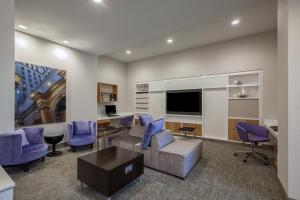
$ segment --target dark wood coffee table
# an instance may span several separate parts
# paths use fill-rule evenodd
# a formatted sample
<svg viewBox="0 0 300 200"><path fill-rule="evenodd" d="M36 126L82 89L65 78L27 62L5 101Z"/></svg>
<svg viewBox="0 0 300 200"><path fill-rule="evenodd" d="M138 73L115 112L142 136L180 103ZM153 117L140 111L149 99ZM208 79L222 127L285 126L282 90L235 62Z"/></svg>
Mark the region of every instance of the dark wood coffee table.
<svg viewBox="0 0 300 200"><path fill-rule="evenodd" d="M81 182L81 184L85 183L85 184L106 196L108 199L122 188L137 178L144 174L144 154L128 150L113 146L99 151L94 152L90 154L82 156L78 158L77 173L77 177Z"/></svg>

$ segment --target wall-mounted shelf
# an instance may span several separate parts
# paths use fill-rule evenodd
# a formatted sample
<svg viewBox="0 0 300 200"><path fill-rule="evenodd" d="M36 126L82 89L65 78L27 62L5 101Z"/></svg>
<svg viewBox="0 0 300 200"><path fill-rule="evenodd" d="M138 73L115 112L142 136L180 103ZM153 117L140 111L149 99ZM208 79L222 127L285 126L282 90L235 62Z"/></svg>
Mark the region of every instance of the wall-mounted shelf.
<svg viewBox="0 0 300 200"><path fill-rule="evenodd" d="M97 86L97 101L103 103L110 103L117 102L118 94L118 86L113 84L103 83L98 83Z"/></svg>
<svg viewBox="0 0 300 200"><path fill-rule="evenodd" d="M239 98L238 97L236 98L227 98L230 100L259 100L259 97L247 97L241 98L243 97Z"/></svg>
<svg viewBox="0 0 300 200"><path fill-rule="evenodd" d="M135 113L138 114L145 114L149 113L149 84L147 83L139 83L135 85Z"/></svg>
<svg viewBox="0 0 300 200"><path fill-rule="evenodd" d="M243 84L241 85L230 85L227 87L231 88L235 88L248 87L259 87L259 85L257 84Z"/></svg>

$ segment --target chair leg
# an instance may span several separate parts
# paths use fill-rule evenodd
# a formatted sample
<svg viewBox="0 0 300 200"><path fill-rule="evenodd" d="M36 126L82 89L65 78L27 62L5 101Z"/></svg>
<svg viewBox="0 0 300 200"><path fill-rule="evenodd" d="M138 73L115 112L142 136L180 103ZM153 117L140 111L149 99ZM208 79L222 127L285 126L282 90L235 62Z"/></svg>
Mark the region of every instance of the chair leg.
<svg viewBox="0 0 300 200"><path fill-rule="evenodd" d="M24 164L22 166L22 170L23 168L24 172L28 172L29 170L29 163Z"/></svg>
<svg viewBox="0 0 300 200"><path fill-rule="evenodd" d="M90 149L93 149L93 144L90 144Z"/></svg>
<svg viewBox="0 0 300 200"><path fill-rule="evenodd" d="M234 156L237 156L239 154L246 154L246 156L243 160L243 162L247 162L247 161L250 156L254 156L262 160L263 160L265 165L267 165L269 164L265 161L269 159L268 158L266 155L259 152L256 152L254 147L256 146L252 143L251 146L251 151L238 151L234 153Z"/></svg>
<svg viewBox="0 0 300 200"><path fill-rule="evenodd" d="M44 155L41 159L42 163L43 162L45 161L45 157Z"/></svg>

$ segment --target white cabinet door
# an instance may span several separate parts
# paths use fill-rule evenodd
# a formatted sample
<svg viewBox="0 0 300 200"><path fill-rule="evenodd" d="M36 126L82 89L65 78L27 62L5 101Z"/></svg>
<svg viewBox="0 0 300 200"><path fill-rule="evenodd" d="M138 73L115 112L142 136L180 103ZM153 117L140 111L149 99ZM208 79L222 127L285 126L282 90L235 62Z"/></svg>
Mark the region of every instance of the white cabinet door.
<svg viewBox="0 0 300 200"><path fill-rule="evenodd" d="M182 82L182 89L201 89L203 84L202 83L203 78L199 77L195 77L197 78L191 78L183 79Z"/></svg>
<svg viewBox="0 0 300 200"><path fill-rule="evenodd" d="M165 93L163 92L152 92L154 93L150 93L150 112L154 119L156 119L163 118L165 114Z"/></svg>
<svg viewBox="0 0 300 200"><path fill-rule="evenodd" d="M181 79L178 79L174 80L166 80L165 83L165 90L181 90L182 88L182 81Z"/></svg>
<svg viewBox="0 0 300 200"><path fill-rule="evenodd" d="M228 77L229 76L216 76L212 77L204 77L203 80L203 88L218 88L227 87Z"/></svg>
<svg viewBox="0 0 300 200"><path fill-rule="evenodd" d="M205 89L203 92L203 135L207 137L218 139L222 139L227 140L228 138L228 129L227 131L228 123L228 111L227 94L227 90L225 89Z"/></svg>
<svg viewBox="0 0 300 200"><path fill-rule="evenodd" d="M150 82L149 85L149 91L151 92L155 92L164 91L164 81L152 81L154 82Z"/></svg>

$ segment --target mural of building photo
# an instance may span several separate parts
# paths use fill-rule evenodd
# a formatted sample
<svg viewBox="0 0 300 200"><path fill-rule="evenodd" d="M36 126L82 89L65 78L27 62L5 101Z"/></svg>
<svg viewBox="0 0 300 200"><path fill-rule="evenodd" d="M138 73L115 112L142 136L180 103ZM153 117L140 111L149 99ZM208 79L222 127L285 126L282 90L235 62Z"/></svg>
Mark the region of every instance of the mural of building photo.
<svg viewBox="0 0 300 200"><path fill-rule="evenodd" d="M15 121L16 127L51 123L64 122L66 121L66 71L43 66L41 66L20 62L16 62L15 65Z"/></svg>

